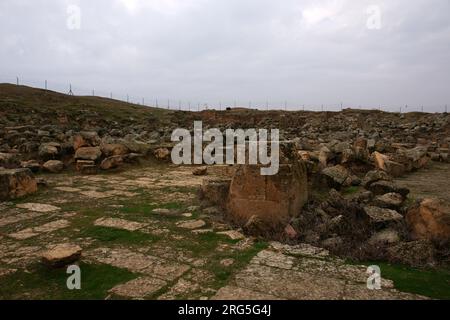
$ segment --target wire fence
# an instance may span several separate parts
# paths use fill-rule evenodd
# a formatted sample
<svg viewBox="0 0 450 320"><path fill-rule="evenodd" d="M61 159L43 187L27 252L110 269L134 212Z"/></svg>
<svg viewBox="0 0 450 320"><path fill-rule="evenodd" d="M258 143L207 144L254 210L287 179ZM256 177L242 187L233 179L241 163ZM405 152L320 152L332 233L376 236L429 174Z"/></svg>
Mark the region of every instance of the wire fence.
<svg viewBox="0 0 450 320"><path fill-rule="evenodd" d="M317 111L337 112L347 109L378 110L388 112L402 113L415 112L440 113L449 111L447 105L409 105L407 104L399 106L389 105L369 106L351 104L347 104L343 102L332 104L304 104L287 100L283 101L257 100L252 101L232 100L226 100L214 102L206 102L190 101L186 99L167 98L131 95L125 92L119 92L100 90L91 87L91 89L69 82L40 79L31 77L9 76L0 75L0 83L7 83L28 86L76 96L93 96L107 98L143 106L163 108L165 109L197 112L207 110L225 110L228 108L245 108L263 110L306 111L319 112Z"/></svg>

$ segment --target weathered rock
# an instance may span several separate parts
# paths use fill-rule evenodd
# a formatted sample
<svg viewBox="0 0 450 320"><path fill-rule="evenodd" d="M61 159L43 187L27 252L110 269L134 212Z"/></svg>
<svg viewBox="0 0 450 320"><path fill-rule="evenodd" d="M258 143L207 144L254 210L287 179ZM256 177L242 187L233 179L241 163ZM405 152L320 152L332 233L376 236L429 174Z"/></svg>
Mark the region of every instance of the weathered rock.
<svg viewBox="0 0 450 320"><path fill-rule="evenodd" d="M90 146L88 142L84 140L84 138L80 135L75 135L73 138L73 148L75 151L82 147L88 147Z"/></svg>
<svg viewBox="0 0 450 320"><path fill-rule="evenodd" d="M151 277L141 277L122 284L118 285L110 290L109 293L119 298L134 299L143 299L147 296L150 296L163 289L167 285L166 281L157 278Z"/></svg>
<svg viewBox="0 0 450 320"><path fill-rule="evenodd" d="M400 208L404 201L404 200L403 196L397 193L388 193L377 197L374 201L374 205L380 207L384 208L393 209L395 210Z"/></svg>
<svg viewBox="0 0 450 320"><path fill-rule="evenodd" d="M407 196L410 192L410 190L406 188L397 186L394 182L381 180L383 181L374 182L367 188L371 191L376 195L383 195L387 193L397 193L401 195L405 198L407 197Z"/></svg>
<svg viewBox="0 0 450 320"><path fill-rule="evenodd" d="M203 180L202 185L200 191L200 199L207 202L211 205L217 205L215 206L225 207L227 199L229 192L231 181L231 179L208 178Z"/></svg>
<svg viewBox="0 0 450 320"><path fill-rule="evenodd" d="M350 163L354 161L356 157L355 152L351 149L349 148L344 150L341 155L341 164L346 164Z"/></svg>
<svg viewBox="0 0 450 320"><path fill-rule="evenodd" d="M379 227L397 223L403 220L403 216L396 211L372 206L366 206L364 209L367 214L370 218L372 224Z"/></svg>
<svg viewBox="0 0 450 320"><path fill-rule="evenodd" d="M144 155L142 154L130 153L123 156L124 162L131 163L139 163L140 160L144 158Z"/></svg>
<svg viewBox="0 0 450 320"><path fill-rule="evenodd" d="M220 261L220 264L226 267L228 267L234 264L235 262L235 260L233 259L224 259Z"/></svg>
<svg viewBox="0 0 450 320"><path fill-rule="evenodd" d="M425 167L428 163L430 159L427 154L427 148L425 147L417 147L413 149L403 150L399 151L399 153L403 155L410 161L410 165L407 166L409 166L413 169L419 169Z"/></svg>
<svg viewBox="0 0 450 320"><path fill-rule="evenodd" d="M405 173L406 169L404 165L390 160L389 157L378 152L374 152L373 155L376 167L379 169L384 171L388 173L394 177L399 177L403 175Z"/></svg>
<svg viewBox="0 0 450 320"><path fill-rule="evenodd" d="M39 155L40 158L46 160L53 159L57 158L59 154L61 149L61 145L58 143L54 142L50 142L50 143L41 144L38 151Z"/></svg>
<svg viewBox="0 0 450 320"><path fill-rule="evenodd" d="M34 173L38 172L41 168L41 166L39 162L35 160L30 160L28 161L22 161L21 163L21 167L29 169Z"/></svg>
<svg viewBox="0 0 450 320"><path fill-rule="evenodd" d="M169 209L163 208L156 208L151 211L155 214L168 216L176 214L175 213Z"/></svg>
<svg viewBox="0 0 450 320"><path fill-rule="evenodd" d="M67 228L70 224L70 222L66 220L57 220L38 226L24 229L17 232L11 233L7 236L16 240L24 240L32 238L37 236L43 233L48 233L56 231L62 229Z"/></svg>
<svg viewBox="0 0 450 320"><path fill-rule="evenodd" d="M436 263L436 253L434 247L430 241L424 240L400 243L387 249L388 258L390 262L403 264L417 267L430 266L434 266Z"/></svg>
<svg viewBox="0 0 450 320"><path fill-rule="evenodd" d="M123 164L123 156L120 155L116 156L108 157L101 162L100 167L103 170L108 170L119 167Z"/></svg>
<svg viewBox="0 0 450 320"><path fill-rule="evenodd" d="M132 153L136 153L146 155L150 151L151 147L151 145L144 142L138 140L132 135L128 135L123 139L119 140L119 142L127 147Z"/></svg>
<svg viewBox="0 0 450 320"><path fill-rule="evenodd" d="M133 232L141 229L148 225L147 224L143 223L116 218L98 218L94 223L95 226L99 226L103 227L119 229Z"/></svg>
<svg viewBox="0 0 450 320"><path fill-rule="evenodd" d="M97 166L93 165L86 165L82 167L80 172L84 175L96 175L98 173L98 169Z"/></svg>
<svg viewBox="0 0 450 320"><path fill-rule="evenodd" d="M91 160L78 160L76 164L76 170L80 172L82 172L84 167L88 167L95 166L95 162Z"/></svg>
<svg viewBox="0 0 450 320"><path fill-rule="evenodd" d="M374 234L368 241L369 244L372 245L378 246L379 245L394 244L399 242L400 238L398 232L394 229L384 229Z"/></svg>
<svg viewBox="0 0 450 320"><path fill-rule="evenodd" d="M240 232L233 230L228 230L230 231L226 231L218 232L217 234L226 236L233 240L241 240L245 238L245 236Z"/></svg>
<svg viewBox="0 0 450 320"><path fill-rule="evenodd" d="M6 168L10 168L12 169L17 167L19 163L19 159L17 154L11 153L0 153L0 166Z"/></svg>
<svg viewBox="0 0 450 320"><path fill-rule="evenodd" d="M231 219L240 225L246 224L252 216L256 216L262 221L270 227L284 226L294 217L298 216L301 212L302 208L308 199L307 180L307 176L306 167L303 162L296 162L291 165L281 165L279 173L273 176L262 176L260 170L261 166L240 166L237 170L230 187L230 193L228 198L227 209Z"/></svg>
<svg viewBox="0 0 450 320"><path fill-rule="evenodd" d="M63 171L64 167L64 163L58 160L50 160L43 164L44 171L45 170L52 173L59 173Z"/></svg>
<svg viewBox="0 0 450 320"><path fill-rule="evenodd" d="M247 220L245 224L242 228L245 233L249 235L263 235L267 232L268 228L267 223L261 220L259 216L255 215L253 215Z"/></svg>
<svg viewBox="0 0 450 320"><path fill-rule="evenodd" d="M325 146L321 148L319 152L318 157L319 162L323 168L327 167L328 161L333 157L333 153Z"/></svg>
<svg viewBox="0 0 450 320"><path fill-rule="evenodd" d="M339 215L335 217L334 217L327 222L326 225L327 230L332 233L338 233L341 228L342 230L342 224L345 223L345 218L343 215Z"/></svg>
<svg viewBox="0 0 450 320"><path fill-rule="evenodd" d="M51 205L47 204L35 203L22 203L15 205L19 208L26 209L30 211L45 213L59 211L60 209L61 208Z"/></svg>
<svg viewBox="0 0 450 320"><path fill-rule="evenodd" d="M189 221L178 223L177 226L181 228L186 229L192 230L201 228L205 226L207 226L206 225L205 221L201 220L191 220L193 221Z"/></svg>
<svg viewBox="0 0 450 320"><path fill-rule="evenodd" d="M348 170L343 166L341 165L337 165L337 166L325 168L322 172L322 175L325 176L329 187L339 189L346 181L350 174Z"/></svg>
<svg viewBox="0 0 450 320"><path fill-rule="evenodd" d="M368 147L368 141L367 139L362 137L358 137L355 141L354 143L354 147L356 148L367 149Z"/></svg>
<svg viewBox="0 0 450 320"><path fill-rule="evenodd" d="M125 145L121 144L102 144L101 146L101 150L102 152L106 157L119 156L125 155L129 153L129 150Z"/></svg>
<svg viewBox="0 0 450 320"><path fill-rule="evenodd" d="M35 193L37 190L37 184L34 176L29 169L5 169L0 171L0 200L5 200L14 199L25 196L29 194Z"/></svg>
<svg viewBox="0 0 450 320"><path fill-rule="evenodd" d="M77 139L79 143L77 145L74 143L74 148L76 150L82 147L92 147L99 146L101 142L101 140L97 132L95 131L81 131L80 134L75 137L74 141L75 142Z"/></svg>
<svg viewBox="0 0 450 320"><path fill-rule="evenodd" d="M343 244L344 242L342 238L340 237L331 237L333 238L329 238L323 241L322 242L321 246L326 249L332 251L339 251L339 249Z"/></svg>
<svg viewBox="0 0 450 320"><path fill-rule="evenodd" d="M355 158L359 160L365 161L368 159L369 155L368 144L368 140L364 138L360 137L355 141L354 146L355 154Z"/></svg>
<svg viewBox="0 0 450 320"><path fill-rule="evenodd" d="M406 220L412 236L415 240L424 239L442 242L446 242L450 241L450 208L448 204L438 199L425 199L417 206L410 209L406 215Z"/></svg>
<svg viewBox="0 0 450 320"><path fill-rule="evenodd" d="M75 159L80 160L86 160L95 161L99 159L101 157L102 153L99 147L82 147L77 150L76 151L75 155Z"/></svg>
<svg viewBox="0 0 450 320"><path fill-rule="evenodd" d="M198 176L203 176L207 175L208 170L207 167L198 167L200 168L195 168L193 171L193 175Z"/></svg>
<svg viewBox="0 0 450 320"><path fill-rule="evenodd" d="M293 239L297 239L299 235L297 231L295 230L291 224L288 224L284 229L284 234L288 237L286 238Z"/></svg>
<svg viewBox="0 0 450 320"><path fill-rule="evenodd" d="M154 153L155 158L160 161L168 161L170 158L170 151L166 148L159 148L155 150Z"/></svg>
<svg viewBox="0 0 450 320"><path fill-rule="evenodd" d="M369 187L372 183L380 181L380 180L391 181L392 179L386 172L378 170L374 170L368 172L363 179L361 184L365 187Z"/></svg>
<svg viewBox="0 0 450 320"><path fill-rule="evenodd" d="M79 260L82 253L82 249L77 245L65 244L61 244L54 247L54 248L43 253L41 258L43 263L51 267L57 268L66 266L75 262Z"/></svg>

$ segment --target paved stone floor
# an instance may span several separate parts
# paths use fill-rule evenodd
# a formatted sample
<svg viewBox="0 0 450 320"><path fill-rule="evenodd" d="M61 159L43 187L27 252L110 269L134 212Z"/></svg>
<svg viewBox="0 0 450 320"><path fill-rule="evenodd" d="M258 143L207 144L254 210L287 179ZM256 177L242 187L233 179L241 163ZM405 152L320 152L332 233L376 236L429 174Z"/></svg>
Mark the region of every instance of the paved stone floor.
<svg viewBox="0 0 450 320"><path fill-rule="evenodd" d="M192 175L192 168L168 167L143 167L120 172L88 176L74 174L44 175L49 187L40 189L36 195L16 201L0 203L0 299L29 299L70 298L64 281L55 280L62 270L44 270L40 261L40 253L57 244L70 243L83 247L81 266L84 281L99 281L104 287L98 288L85 283L79 297L101 299L365 299L415 299L420 297L396 291L392 282L383 279L381 291L367 290L367 267L351 265L329 255L327 251L305 245L290 246L247 238L238 230L234 230L217 216L212 216L202 212L197 201L197 190L203 178Z"/></svg>

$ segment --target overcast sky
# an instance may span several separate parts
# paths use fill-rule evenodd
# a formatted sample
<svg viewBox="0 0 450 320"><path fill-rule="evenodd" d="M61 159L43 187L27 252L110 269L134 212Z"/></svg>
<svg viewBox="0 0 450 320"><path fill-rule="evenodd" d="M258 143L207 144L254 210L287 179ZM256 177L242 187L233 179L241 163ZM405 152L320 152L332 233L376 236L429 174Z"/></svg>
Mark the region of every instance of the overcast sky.
<svg viewBox="0 0 450 320"><path fill-rule="evenodd" d="M216 105L221 101L225 105L231 104L265 106L267 99L272 107L281 107L287 100L289 108L305 105L337 107L342 102L347 106L377 107L383 105L395 110L407 104L413 109L423 105L433 111L442 111L444 104L450 104L450 0L335 0L312 1L288 0L0 0L0 82L14 82L17 74L23 83L42 86L46 78L51 89L64 90L72 83L76 94L86 94L95 88L97 94L108 95L111 90L116 98L125 98L127 92L134 101L159 99L161 106L169 99L178 107L178 101ZM77 10L72 5L80 7L80 25L77 29Z"/></svg>

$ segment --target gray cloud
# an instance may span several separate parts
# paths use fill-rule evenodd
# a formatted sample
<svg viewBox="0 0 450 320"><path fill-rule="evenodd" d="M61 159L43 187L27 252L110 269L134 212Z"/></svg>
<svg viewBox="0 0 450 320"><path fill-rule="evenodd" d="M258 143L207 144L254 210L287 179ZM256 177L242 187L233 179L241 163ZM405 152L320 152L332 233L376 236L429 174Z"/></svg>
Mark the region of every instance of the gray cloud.
<svg viewBox="0 0 450 320"><path fill-rule="evenodd" d="M98 94L108 95L112 91L116 97L124 97L127 93L137 101L145 96L148 102L157 98L162 102L172 98L174 105L179 100L192 103L231 104L235 101L244 106L251 100L254 105L264 105L268 99L274 107L282 106L287 99L291 108L304 104L318 106L323 105L337 107L342 100L346 105L372 107L387 106L393 111L406 104L417 108L423 104L433 111L441 111L450 100L448 86L450 82L450 2L446 0L351 1L347 0L302 1L244 0L75 0L71 1L51 0L3 0L0 4L0 81L13 81L18 74L25 83L42 86L43 80L48 79L50 86L58 90L66 90L68 83L73 83L78 93L87 95L94 87ZM73 3L81 8L81 30L67 29L67 7ZM369 5L377 5L381 10L381 30L370 30L365 26L369 16L366 11Z"/></svg>

